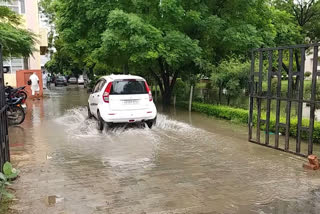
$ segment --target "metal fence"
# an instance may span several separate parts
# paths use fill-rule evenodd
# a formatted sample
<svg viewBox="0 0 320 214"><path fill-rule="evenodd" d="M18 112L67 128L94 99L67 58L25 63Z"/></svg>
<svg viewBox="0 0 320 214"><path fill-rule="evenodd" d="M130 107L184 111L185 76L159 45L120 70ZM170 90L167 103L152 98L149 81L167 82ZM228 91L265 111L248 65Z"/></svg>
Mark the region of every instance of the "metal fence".
<svg viewBox="0 0 320 214"><path fill-rule="evenodd" d="M249 141L251 142L302 156L306 156L313 153L313 137L316 105L320 105L320 100L317 100L316 93L317 80L320 73L317 69L318 63L318 48L320 44L311 44L309 45L300 45L284 47L256 49L252 51L250 82ZM304 96L305 67L306 55L311 55L313 60L311 86L311 93ZM308 127L303 126L303 111L306 106L310 106L310 114ZM290 143L290 135L293 129L295 132L296 138L294 144ZM276 91L272 92L273 79L276 79ZM303 144L304 148L301 147L302 135L306 138L307 143ZM291 121L294 115L297 126L293 128ZM292 114L292 106L296 105L296 115ZM274 143L270 142L270 134L274 135ZM282 93L281 87L287 87L286 93ZM270 127L271 121L274 128L274 133L271 132ZM284 103L285 107L285 112L279 111ZM271 109L271 103L275 103L275 108ZM282 130L284 137L280 136ZM252 132L256 132L255 138ZM281 86L285 83L288 86ZM285 78L287 82L283 82Z"/></svg>
<svg viewBox="0 0 320 214"><path fill-rule="evenodd" d="M8 131L8 127L6 109L5 87L4 83L3 64L2 52L2 48L0 45L0 171L2 171L3 166L6 161L10 161L9 142Z"/></svg>

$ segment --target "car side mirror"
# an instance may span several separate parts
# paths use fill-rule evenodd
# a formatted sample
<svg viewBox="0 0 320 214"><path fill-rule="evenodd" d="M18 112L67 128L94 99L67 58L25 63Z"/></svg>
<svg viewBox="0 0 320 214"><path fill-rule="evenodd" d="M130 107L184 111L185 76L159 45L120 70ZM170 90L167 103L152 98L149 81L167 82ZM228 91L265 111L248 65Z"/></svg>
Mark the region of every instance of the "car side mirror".
<svg viewBox="0 0 320 214"><path fill-rule="evenodd" d="M94 91L91 89L87 89L87 93L92 93Z"/></svg>

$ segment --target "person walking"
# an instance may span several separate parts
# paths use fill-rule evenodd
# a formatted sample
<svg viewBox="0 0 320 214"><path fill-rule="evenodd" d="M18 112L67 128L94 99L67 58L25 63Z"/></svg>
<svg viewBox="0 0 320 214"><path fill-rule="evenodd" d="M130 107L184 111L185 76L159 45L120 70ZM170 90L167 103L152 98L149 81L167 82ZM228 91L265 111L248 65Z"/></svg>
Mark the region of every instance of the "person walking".
<svg viewBox="0 0 320 214"><path fill-rule="evenodd" d="M52 78L50 74L48 74L47 84L47 88L50 89L50 85L51 85Z"/></svg>
<svg viewBox="0 0 320 214"><path fill-rule="evenodd" d="M38 100L40 100L39 95L40 88L39 83L39 79L37 75L36 76L36 72L35 72L30 76L29 80L31 81L31 86L32 96L35 96ZM33 98L33 100L35 100L34 97Z"/></svg>
<svg viewBox="0 0 320 214"><path fill-rule="evenodd" d="M42 75L43 81L43 88L46 89L47 88L47 84L48 76L46 72L44 70Z"/></svg>

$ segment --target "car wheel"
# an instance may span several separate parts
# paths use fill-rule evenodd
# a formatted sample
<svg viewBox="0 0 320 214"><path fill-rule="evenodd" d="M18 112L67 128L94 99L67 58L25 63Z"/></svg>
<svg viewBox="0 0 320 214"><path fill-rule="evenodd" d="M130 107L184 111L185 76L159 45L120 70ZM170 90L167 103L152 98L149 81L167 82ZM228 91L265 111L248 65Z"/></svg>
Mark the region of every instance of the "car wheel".
<svg viewBox="0 0 320 214"><path fill-rule="evenodd" d="M57 87L57 84L55 84L55 87Z"/></svg>
<svg viewBox="0 0 320 214"><path fill-rule="evenodd" d="M98 130L103 131L105 122L103 120L100 115L99 111L98 110L97 117L98 115L97 121L98 119Z"/></svg>
<svg viewBox="0 0 320 214"><path fill-rule="evenodd" d="M113 124L113 123L105 123L105 128L108 132L111 128L112 130Z"/></svg>
<svg viewBox="0 0 320 214"><path fill-rule="evenodd" d="M90 120L93 116L90 110L89 103L87 108L88 110L88 117Z"/></svg>
<svg viewBox="0 0 320 214"><path fill-rule="evenodd" d="M156 124L156 117L155 119L147 121L146 122L147 126L151 129L153 126L154 125Z"/></svg>

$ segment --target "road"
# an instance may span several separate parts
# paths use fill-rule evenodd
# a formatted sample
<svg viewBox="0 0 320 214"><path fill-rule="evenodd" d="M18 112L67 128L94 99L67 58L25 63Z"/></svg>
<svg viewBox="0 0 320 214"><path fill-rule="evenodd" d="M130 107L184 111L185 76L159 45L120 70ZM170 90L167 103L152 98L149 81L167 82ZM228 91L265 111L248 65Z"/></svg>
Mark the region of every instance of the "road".
<svg viewBox="0 0 320 214"><path fill-rule="evenodd" d="M88 95L83 88L74 86L66 88L55 88L41 101L28 102L28 113L25 123L19 127L10 127L10 140L12 159L15 166L21 170L20 177L13 186L17 199L11 208L17 213L50 214L126 213L131 214L153 213L151 214L211 213L318 213L320 206L319 172L305 171L302 167L304 159L247 142L247 127L241 126L195 113L190 114L181 110L173 110L169 113L159 113L157 126L151 129L139 127L118 127L111 131L100 133L96 128L96 121L87 119L86 103Z"/></svg>

